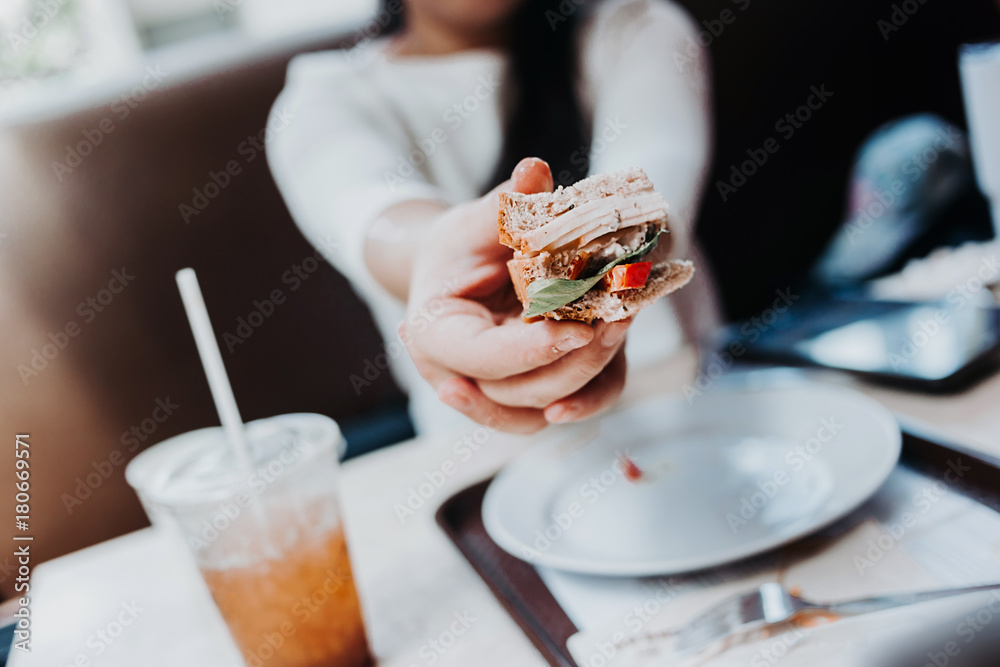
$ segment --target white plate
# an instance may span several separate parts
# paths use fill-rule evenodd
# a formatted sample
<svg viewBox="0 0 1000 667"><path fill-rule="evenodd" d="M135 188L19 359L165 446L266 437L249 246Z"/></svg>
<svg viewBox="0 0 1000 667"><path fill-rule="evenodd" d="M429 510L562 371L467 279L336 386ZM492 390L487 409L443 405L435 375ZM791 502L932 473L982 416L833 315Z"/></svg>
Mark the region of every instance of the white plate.
<svg viewBox="0 0 1000 667"><path fill-rule="evenodd" d="M483 502L483 520L489 536L507 552L538 565L588 574L634 576L680 573L718 565L761 553L824 527L864 503L885 480L899 459L901 431L892 415L878 403L854 391L836 386L805 384L785 388L724 390L687 399L658 399L616 414L537 446L510 464L491 484ZM626 452L645 474L638 482L626 480L616 459L619 451Z"/></svg>

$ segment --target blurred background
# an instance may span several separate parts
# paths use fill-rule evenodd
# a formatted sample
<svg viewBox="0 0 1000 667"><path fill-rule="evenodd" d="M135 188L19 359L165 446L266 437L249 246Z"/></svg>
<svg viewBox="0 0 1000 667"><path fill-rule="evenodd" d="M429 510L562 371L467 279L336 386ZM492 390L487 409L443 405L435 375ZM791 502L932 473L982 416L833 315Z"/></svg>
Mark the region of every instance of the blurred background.
<svg viewBox="0 0 1000 667"><path fill-rule="evenodd" d="M380 361L385 350L367 312L341 276L303 239L288 215L263 159L265 123L291 57L304 51L343 48L377 36L388 17L374 0L3 0L0 9L0 308L5 372L0 383L0 423L4 434L31 433L37 559L50 558L141 527L146 518L123 477L125 463L144 448L174 434L218 423L172 277L180 267L196 268L245 420L304 410L328 414L343 423L353 455L411 435L403 397ZM992 239L989 206L972 179L963 133L955 145L956 165L929 214L886 250L886 237L872 233L866 242L872 260L853 268L835 239L869 202L852 185L865 168L859 152L884 124L915 116L931 134L967 128L957 64L959 45L1000 36L1000 7L992 0L893 2L882 0L684 0L712 57L716 153L697 229L718 282L728 320L737 321L769 307L779 289L823 290L840 281L889 278L932 252ZM796 127L751 178L734 175L776 132L776 122L803 105L816 88L829 93L808 124ZM12 590L10 563L0 562L0 593ZM14 464L11 446L0 472L6 479ZM4 493L0 510L13 514L13 500ZM924 296L944 296L933 284Z"/></svg>

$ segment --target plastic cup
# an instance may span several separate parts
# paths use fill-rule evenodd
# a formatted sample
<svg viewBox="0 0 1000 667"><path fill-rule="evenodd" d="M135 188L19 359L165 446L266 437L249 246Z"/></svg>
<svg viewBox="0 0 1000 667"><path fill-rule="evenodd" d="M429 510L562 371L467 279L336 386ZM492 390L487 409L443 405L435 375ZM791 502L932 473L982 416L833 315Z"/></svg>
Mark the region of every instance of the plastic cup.
<svg viewBox="0 0 1000 667"><path fill-rule="evenodd" d="M990 200L995 234L1000 238L1000 42L965 45L960 49L959 64L972 156L978 183L982 192Z"/></svg>
<svg viewBox="0 0 1000 667"><path fill-rule="evenodd" d="M368 647L360 604L354 582L337 499L337 453L343 439L335 422L325 416L309 414L290 414L247 423L246 435L253 471L248 477L239 468L221 427L188 432L151 447L135 458L126 469L126 478L136 491L153 524L180 533L190 546L202 575L248 667L361 667L374 664Z"/></svg>

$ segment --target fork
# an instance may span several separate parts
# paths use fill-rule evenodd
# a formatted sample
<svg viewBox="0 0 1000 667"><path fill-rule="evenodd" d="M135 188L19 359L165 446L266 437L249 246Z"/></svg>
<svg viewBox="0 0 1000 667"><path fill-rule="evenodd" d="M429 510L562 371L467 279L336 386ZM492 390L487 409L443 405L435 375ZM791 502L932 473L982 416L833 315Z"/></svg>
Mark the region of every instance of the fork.
<svg viewBox="0 0 1000 667"><path fill-rule="evenodd" d="M971 593L1000 589L1000 583L968 587L888 595L827 604L815 603L791 594L782 584L770 582L760 586L757 590L730 598L701 614L671 634L677 637L674 650L679 653L686 653L708 645L736 633L753 630L789 620L801 611L812 610L828 612L839 615L856 615L918 603Z"/></svg>

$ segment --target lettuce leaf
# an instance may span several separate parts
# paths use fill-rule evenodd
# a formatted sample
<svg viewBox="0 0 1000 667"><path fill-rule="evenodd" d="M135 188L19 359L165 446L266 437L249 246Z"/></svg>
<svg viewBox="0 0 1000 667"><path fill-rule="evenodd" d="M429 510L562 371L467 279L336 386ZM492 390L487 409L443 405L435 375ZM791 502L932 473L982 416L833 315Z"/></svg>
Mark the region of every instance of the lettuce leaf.
<svg viewBox="0 0 1000 667"><path fill-rule="evenodd" d="M656 236L637 250L623 255L610 262L594 275L587 278L572 280L560 278L539 279L529 284L527 290L529 304L524 317L535 317L553 311L578 299L592 288L615 266L635 260L652 251L658 243L660 237L667 230L659 230Z"/></svg>

